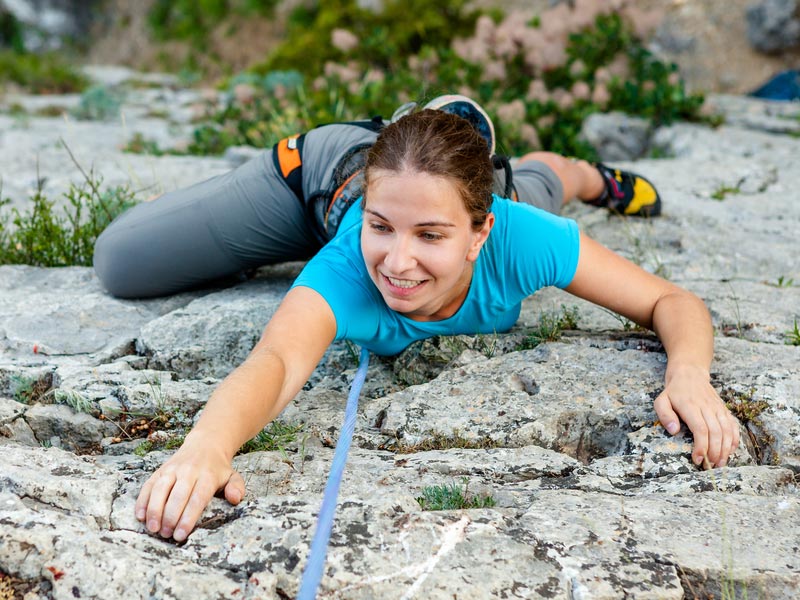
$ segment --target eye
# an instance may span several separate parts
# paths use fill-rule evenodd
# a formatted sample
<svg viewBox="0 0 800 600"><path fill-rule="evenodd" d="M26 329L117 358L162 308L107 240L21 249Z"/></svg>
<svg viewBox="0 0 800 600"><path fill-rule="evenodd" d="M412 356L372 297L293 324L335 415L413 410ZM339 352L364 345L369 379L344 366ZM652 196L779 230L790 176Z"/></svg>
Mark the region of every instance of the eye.
<svg viewBox="0 0 800 600"><path fill-rule="evenodd" d="M389 231L389 230L388 226L378 222L371 222L369 226L373 230L379 233L384 233Z"/></svg>
<svg viewBox="0 0 800 600"><path fill-rule="evenodd" d="M431 242L442 240L445 237L441 234L433 232L424 232L419 235L423 240Z"/></svg>

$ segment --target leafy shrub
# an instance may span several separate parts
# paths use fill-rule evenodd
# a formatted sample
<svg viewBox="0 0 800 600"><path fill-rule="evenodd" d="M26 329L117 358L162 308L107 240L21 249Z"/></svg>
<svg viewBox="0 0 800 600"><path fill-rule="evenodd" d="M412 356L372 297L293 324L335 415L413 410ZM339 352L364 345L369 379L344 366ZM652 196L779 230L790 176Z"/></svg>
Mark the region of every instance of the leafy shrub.
<svg viewBox="0 0 800 600"><path fill-rule="evenodd" d="M35 54L2 49L0 53L0 84L11 82L24 88L31 93L43 94L67 93L78 92L87 86L88 80L72 66L66 60L62 55L55 53Z"/></svg>
<svg viewBox="0 0 800 600"><path fill-rule="evenodd" d="M79 119L90 120L108 120L116 118L119 114L120 109L122 102L122 98L121 94L106 87L106 86L99 85L90 87L82 93L79 104L75 109L71 111L73 116Z"/></svg>
<svg viewBox="0 0 800 600"><path fill-rule="evenodd" d="M9 48L16 52L23 52L25 48L24 44L23 29L21 25L14 15L0 8L0 47Z"/></svg>
<svg viewBox="0 0 800 600"><path fill-rule="evenodd" d="M15 208L10 212L0 213L0 264L25 264L47 267L78 265L91 267L96 239L114 218L136 203L134 193L125 185L103 190L99 189L103 180L89 173L83 185L72 184L65 195L68 204L63 211L56 210L54 201L47 198L40 186L31 198L32 207L29 212L21 212ZM0 201L0 209L11 201L5 199Z"/></svg>
<svg viewBox="0 0 800 600"><path fill-rule="evenodd" d="M266 148L285 135L307 129L321 123L391 114L396 107L409 100L423 101L442 93L463 93L481 102L495 121L501 151L513 155L539 148L591 159L596 158L594 149L578 137L584 117L600 110L620 110L652 119L657 124L696 117L703 97L687 94L674 66L662 63L645 49L624 11L613 11L608 4L584 2L581 12L560 3L526 24L515 15L468 13L466 0L445 3L385 1L382 13L360 8L355 0L337 0L298 8L291 18L286 41L252 72L229 81L225 103L208 122L198 126L190 152L197 154L218 153L228 146L244 143Z"/></svg>
<svg viewBox="0 0 800 600"><path fill-rule="evenodd" d="M200 46L209 32L221 21L231 15L253 15L270 16L278 0L156 0L148 14L148 24L158 40L177 39L187 39Z"/></svg>

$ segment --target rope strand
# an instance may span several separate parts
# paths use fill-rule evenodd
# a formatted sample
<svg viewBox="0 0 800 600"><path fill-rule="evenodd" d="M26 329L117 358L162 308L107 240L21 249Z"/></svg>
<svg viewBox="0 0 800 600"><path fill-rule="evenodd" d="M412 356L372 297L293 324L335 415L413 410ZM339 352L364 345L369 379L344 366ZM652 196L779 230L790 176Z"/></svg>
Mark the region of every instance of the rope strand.
<svg viewBox="0 0 800 600"><path fill-rule="evenodd" d="M366 377L369 360L369 352L362 347L359 366L349 392L343 424L334 454L318 517L317 525L306 565L303 574L297 600L314 600L321 579L335 512L340 484L354 431L357 412L358 399Z"/></svg>

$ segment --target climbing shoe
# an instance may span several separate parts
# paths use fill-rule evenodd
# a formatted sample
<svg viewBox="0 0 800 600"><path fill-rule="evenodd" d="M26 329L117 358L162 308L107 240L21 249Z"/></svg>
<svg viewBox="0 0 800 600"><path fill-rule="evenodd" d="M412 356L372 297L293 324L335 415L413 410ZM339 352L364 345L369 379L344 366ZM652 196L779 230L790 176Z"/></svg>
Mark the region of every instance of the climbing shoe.
<svg viewBox="0 0 800 600"><path fill-rule="evenodd" d="M492 121L483 108L476 102L466 96L455 94L438 96L426 104L423 108L439 110L459 116L469 121L482 137L486 140L491 155L495 153L495 133Z"/></svg>
<svg viewBox="0 0 800 600"><path fill-rule="evenodd" d="M615 169L601 163L596 163L595 166L603 177L605 188L602 194L597 198L586 203L607 208L613 212L627 216L654 217L661 213L661 200L655 188L651 182L640 175L626 171Z"/></svg>

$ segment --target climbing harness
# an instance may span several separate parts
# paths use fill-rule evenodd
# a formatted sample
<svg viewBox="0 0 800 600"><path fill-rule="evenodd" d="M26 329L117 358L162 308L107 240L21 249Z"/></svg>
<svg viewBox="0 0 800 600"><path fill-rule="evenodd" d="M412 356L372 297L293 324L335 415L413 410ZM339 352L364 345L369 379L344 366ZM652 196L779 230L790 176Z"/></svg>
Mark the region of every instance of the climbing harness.
<svg viewBox="0 0 800 600"><path fill-rule="evenodd" d="M321 505L308 559L303 574L297 600L313 600L316 595L322 574L336 507L339 489L354 430L359 396L365 380L369 361L369 352L362 347L359 366L351 386L346 406L344 420L333 458Z"/></svg>

